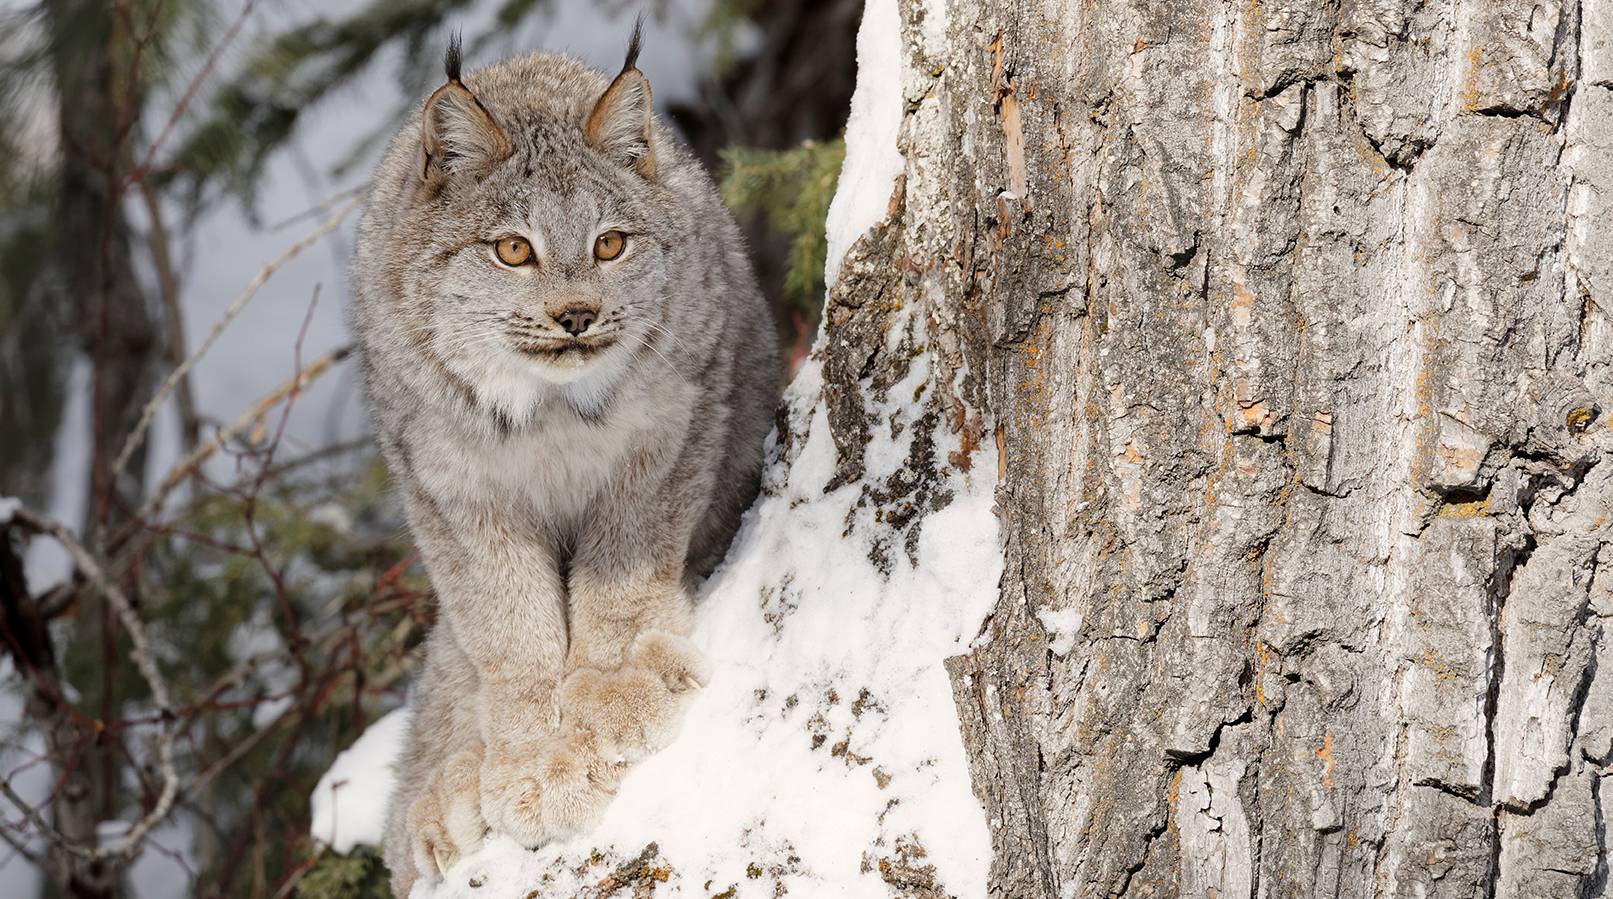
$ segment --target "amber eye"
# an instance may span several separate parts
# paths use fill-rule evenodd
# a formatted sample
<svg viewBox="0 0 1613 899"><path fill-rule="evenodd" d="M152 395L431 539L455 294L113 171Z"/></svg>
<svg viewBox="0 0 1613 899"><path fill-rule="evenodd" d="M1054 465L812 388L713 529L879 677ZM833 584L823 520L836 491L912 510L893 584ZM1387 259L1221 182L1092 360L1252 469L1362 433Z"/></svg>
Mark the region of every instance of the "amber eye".
<svg viewBox="0 0 1613 899"><path fill-rule="evenodd" d="M601 261L609 261L619 257L625 246L626 237L621 231L611 230L600 234L596 239L594 250L595 258Z"/></svg>
<svg viewBox="0 0 1613 899"><path fill-rule="evenodd" d="M530 243L521 237L506 237L497 241L495 248L496 253L500 261L506 265L514 267L524 265L532 259L532 249Z"/></svg>

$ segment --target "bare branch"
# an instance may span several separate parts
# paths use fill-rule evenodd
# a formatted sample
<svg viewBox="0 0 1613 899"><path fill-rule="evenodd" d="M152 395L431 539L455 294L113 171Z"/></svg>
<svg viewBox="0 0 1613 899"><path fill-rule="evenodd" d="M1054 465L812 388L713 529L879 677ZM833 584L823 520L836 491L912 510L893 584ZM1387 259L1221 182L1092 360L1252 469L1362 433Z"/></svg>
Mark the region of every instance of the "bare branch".
<svg viewBox="0 0 1613 899"><path fill-rule="evenodd" d="M344 345L328 352L310 363L273 391L253 404L247 411L171 468L134 517L140 521L160 510L162 504L175 488L208 459L237 437L261 421L275 406L303 389L351 353L351 345Z"/></svg>
<svg viewBox="0 0 1613 899"><path fill-rule="evenodd" d="M346 217L359 203L361 198L354 197L341 205L334 214L313 231L295 243L279 256L265 265L231 304L191 355L171 372L142 411L141 416L115 460L113 468L114 473L122 472L143 441L151 423L162 403L178 382L183 379L275 271L325 235L336 229Z"/></svg>
<svg viewBox="0 0 1613 899"><path fill-rule="evenodd" d="M14 790L8 779L0 779L0 791L26 818L45 838L76 854L88 857L89 853L69 841L46 820L32 804Z"/></svg>
<svg viewBox="0 0 1613 899"><path fill-rule="evenodd" d="M102 566L65 525L24 507L17 507L11 518L38 533L49 535L64 548L85 578L111 602L130 640L132 658L151 692L151 700L158 710L157 762L162 784L160 794L150 810L135 823L119 842L110 846L83 847L61 840L62 847L73 854L94 859L132 856L152 828L168 815L178 793L178 777L173 758L176 720L166 680L157 666L147 636L145 626L125 593L105 572ZM18 800L7 784L3 790L9 799Z"/></svg>

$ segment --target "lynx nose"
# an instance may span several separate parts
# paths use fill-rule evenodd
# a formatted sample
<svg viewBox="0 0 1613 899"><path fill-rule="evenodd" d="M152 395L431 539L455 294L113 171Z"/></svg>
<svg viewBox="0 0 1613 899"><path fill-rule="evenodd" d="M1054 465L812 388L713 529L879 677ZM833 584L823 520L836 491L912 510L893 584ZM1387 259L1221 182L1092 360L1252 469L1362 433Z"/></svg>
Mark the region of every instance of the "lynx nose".
<svg viewBox="0 0 1613 899"><path fill-rule="evenodd" d="M597 314L595 309L579 306L573 306L565 309L556 319L557 323L572 336L579 336L590 327L597 319Z"/></svg>

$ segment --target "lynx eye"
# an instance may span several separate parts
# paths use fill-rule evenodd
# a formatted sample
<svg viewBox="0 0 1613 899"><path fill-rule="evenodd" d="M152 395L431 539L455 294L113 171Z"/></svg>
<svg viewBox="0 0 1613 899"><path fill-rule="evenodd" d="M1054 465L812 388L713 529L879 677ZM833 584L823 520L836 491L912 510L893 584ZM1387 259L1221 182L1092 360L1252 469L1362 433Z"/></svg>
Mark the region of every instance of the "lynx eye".
<svg viewBox="0 0 1613 899"><path fill-rule="evenodd" d="M597 260L608 261L615 259L622 253L626 242L626 235L617 230L611 230L598 235L594 247L594 254Z"/></svg>
<svg viewBox="0 0 1613 899"><path fill-rule="evenodd" d="M528 263L532 258L532 248L529 242L519 237L506 237L497 241L495 245L495 251L499 261L508 266L515 267Z"/></svg>

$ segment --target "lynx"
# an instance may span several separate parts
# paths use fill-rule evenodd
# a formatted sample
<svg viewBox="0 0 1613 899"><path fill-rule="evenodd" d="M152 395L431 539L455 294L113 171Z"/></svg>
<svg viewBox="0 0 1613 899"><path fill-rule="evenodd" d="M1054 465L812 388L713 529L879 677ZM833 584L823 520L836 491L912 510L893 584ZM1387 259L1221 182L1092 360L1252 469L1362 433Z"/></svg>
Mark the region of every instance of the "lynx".
<svg viewBox="0 0 1613 899"><path fill-rule="evenodd" d="M693 586L718 563L758 485L763 443L779 388L773 321L755 282L739 232L700 165L652 111L650 82L636 66L640 33L635 30L622 71L613 78L560 55L532 54L462 77L457 39L446 53L446 79L394 141L373 178L354 256L353 313L378 438L438 597L439 615L428 639L384 844L395 896L407 896L416 879L435 878L497 831L533 847L586 828L602 813L626 768L672 738L687 700L707 677L706 663L690 641Z"/></svg>

